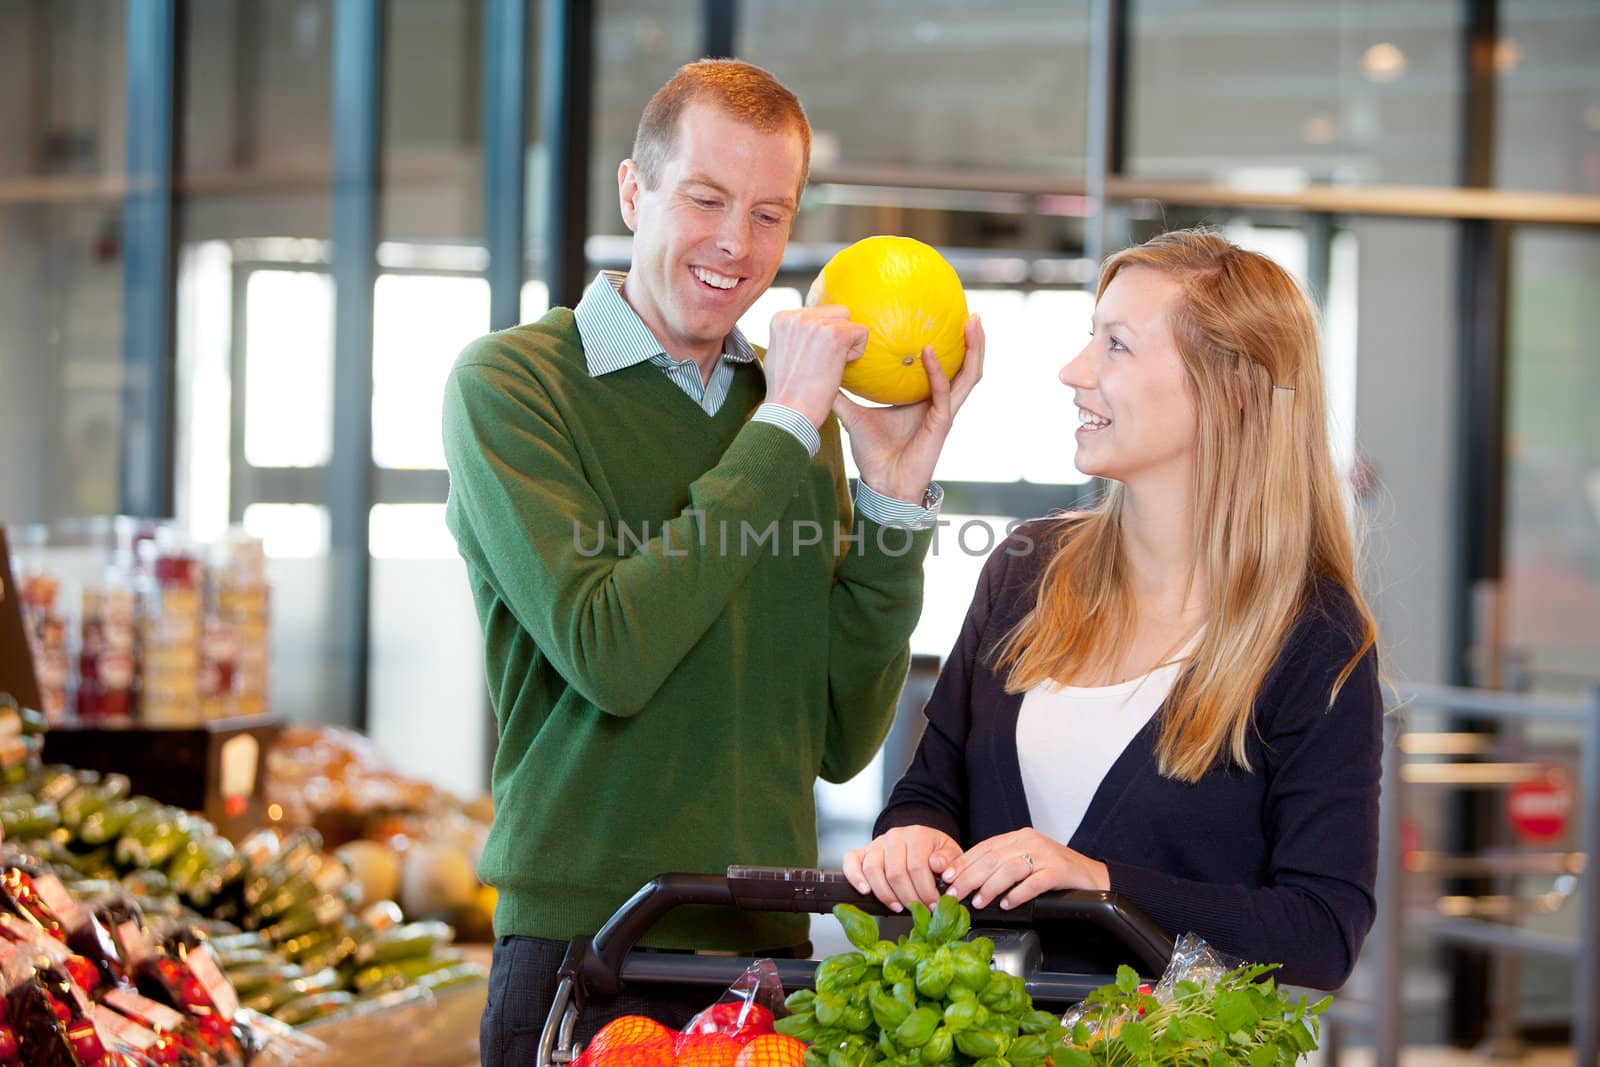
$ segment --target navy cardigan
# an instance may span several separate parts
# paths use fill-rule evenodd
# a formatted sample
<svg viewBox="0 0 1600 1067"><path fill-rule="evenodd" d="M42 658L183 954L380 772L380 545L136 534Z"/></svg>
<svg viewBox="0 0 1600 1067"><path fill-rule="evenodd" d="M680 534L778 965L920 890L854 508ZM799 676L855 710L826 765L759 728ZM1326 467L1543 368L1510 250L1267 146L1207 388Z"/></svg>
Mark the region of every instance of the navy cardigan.
<svg viewBox="0 0 1600 1067"><path fill-rule="evenodd" d="M1320 582L1259 690L1247 749L1250 773L1224 757L1194 785L1159 776L1154 750L1162 717L1159 711L1108 770L1069 846L1108 865L1111 890L1126 897L1173 935L1194 931L1224 953L1252 961L1281 963L1280 980L1328 990L1343 985L1374 918L1382 710L1375 651L1366 652L1330 707L1327 702L1333 683L1360 643L1360 622L1346 592ZM1008 694L992 665L995 646L1035 603L1038 581L1062 520L1042 520L1022 527L990 555L958 639L926 707L927 726L912 764L893 791L873 833L904 825L935 826L969 847L984 839L1032 825L1015 748L1021 694ZM1109 965L1105 947L1088 939L1052 943L1047 935L1047 963L1053 970L1101 972Z"/></svg>

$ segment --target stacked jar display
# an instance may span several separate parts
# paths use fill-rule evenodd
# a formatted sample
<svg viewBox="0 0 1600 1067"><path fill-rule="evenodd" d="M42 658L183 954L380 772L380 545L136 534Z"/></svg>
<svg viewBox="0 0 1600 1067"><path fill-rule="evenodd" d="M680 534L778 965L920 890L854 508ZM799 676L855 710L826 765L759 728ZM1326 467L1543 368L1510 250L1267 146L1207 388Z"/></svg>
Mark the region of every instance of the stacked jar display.
<svg viewBox="0 0 1600 1067"><path fill-rule="evenodd" d="M209 620L203 668L216 693L211 715L264 715L268 709L269 655L269 597L263 541L235 529L217 545L212 573L213 613Z"/></svg>
<svg viewBox="0 0 1600 1067"><path fill-rule="evenodd" d="M107 517L50 527L26 527L10 531L15 546L13 582L23 603L26 628L39 682L42 709L53 719L73 714L85 722L142 722L159 726L190 726L206 720L268 713L269 639L269 591L263 542L236 528L206 546L190 540L176 524Z"/></svg>
<svg viewBox="0 0 1600 1067"><path fill-rule="evenodd" d="M140 541L140 590L142 653L142 720L152 725L190 725L201 719L201 639L204 621L204 568L198 556L174 526L157 527L154 536Z"/></svg>

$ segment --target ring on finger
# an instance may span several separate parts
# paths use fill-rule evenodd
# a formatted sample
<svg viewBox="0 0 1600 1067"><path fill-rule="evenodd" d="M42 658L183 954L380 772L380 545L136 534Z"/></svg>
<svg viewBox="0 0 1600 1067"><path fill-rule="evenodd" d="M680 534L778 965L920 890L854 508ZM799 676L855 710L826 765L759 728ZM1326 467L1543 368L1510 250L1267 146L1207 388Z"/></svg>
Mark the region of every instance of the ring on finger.
<svg viewBox="0 0 1600 1067"><path fill-rule="evenodd" d="M1029 852L1024 851L1020 855L1030 872L1036 869L1035 861Z"/></svg>

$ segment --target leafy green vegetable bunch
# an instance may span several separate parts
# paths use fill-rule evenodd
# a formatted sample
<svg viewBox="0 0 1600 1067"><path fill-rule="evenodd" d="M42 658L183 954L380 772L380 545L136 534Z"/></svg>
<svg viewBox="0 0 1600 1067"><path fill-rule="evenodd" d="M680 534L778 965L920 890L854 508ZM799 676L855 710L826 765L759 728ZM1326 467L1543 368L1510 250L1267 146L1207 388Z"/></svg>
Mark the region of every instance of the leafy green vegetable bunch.
<svg viewBox="0 0 1600 1067"><path fill-rule="evenodd" d="M1188 980L1176 983L1171 1001L1162 1003L1128 966L1119 967L1116 982L1093 991L1085 1000L1069 1036L1070 1044L1054 1056L1055 1067L1286 1067L1317 1048L1321 1030L1317 1017L1331 1004L1331 995L1309 1006L1303 997L1294 1003L1268 974L1277 964L1249 964L1227 972L1209 986Z"/></svg>
<svg viewBox="0 0 1600 1067"><path fill-rule="evenodd" d="M896 942L880 939L876 921L853 905L841 904L833 912L856 950L824 959L817 967L814 990L795 991L785 1002L793 1014L777 1022L776 1030L807 1042L806 1067L1048 1067L1052 1052L1059 1052L1066 1033L1054 1013L1034 1010L1022 979L992 968L994 943L985 937L962 940L970 932L970 912L953 897L943 896L933 911L919 903L912 903L913 931Z"/></svg>

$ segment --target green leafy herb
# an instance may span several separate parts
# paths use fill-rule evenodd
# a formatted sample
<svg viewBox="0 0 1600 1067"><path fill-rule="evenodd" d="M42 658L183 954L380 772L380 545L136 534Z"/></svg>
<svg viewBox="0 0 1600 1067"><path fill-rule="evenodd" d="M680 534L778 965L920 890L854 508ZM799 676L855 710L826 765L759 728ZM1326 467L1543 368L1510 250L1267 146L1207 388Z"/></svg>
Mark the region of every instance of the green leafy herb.
<svg viewBox="0 0 1600 1067"><path fill-rule="evenodd" d="M1070 1045L1056 1057L1057 1067L1292 1067L1301 1056L1316 1049L1320 1036L1319 1015L1329 1007L1331 996L1309 1006L1303 998L1294 1003L1268 975L1277 965L1255 964L1238 968L1220 977L1210 989L1189 981L1177 983L1174 1001L1162 1005L1129 967L1119 968L1116 982L1096 990L1084 1002L1088 1011L1072 1029Z"/></svg>
<svg viewBox="0 0 1600 1067"><path fill-rule="evenodd" d="M880 940L876 920L850 905L839 905L834 911L855 949L820 962L815 973L815 995L792 995L787 1005L792 1013L781 1021L782 1032L808 1042L807 1067L1052 1067L1064 1051L1065 1031L1055 1014L1034 1009L1023 980L991 968L994 946L989 938L964 939L970 931L970 911L946 895L932 911L918 902L910 906L914 929L898 943Z"/></svg>

